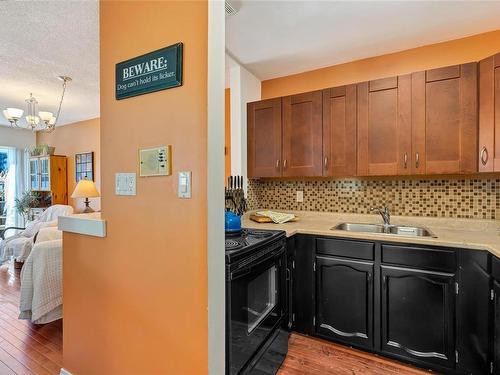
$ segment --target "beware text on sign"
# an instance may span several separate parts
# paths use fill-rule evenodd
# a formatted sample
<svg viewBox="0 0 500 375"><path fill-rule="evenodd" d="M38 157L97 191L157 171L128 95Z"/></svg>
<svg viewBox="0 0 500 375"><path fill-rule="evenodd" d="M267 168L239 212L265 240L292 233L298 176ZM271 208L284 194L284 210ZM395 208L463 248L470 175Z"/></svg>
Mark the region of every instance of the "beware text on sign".
<svg viewBox="0 0 500 375"><path fill-rule="evenodd" d="M117 100L175 87L182 85L182 53L183 47L182 43L178 43L128 60L116 64L116 81L115 94Z"/></svg>

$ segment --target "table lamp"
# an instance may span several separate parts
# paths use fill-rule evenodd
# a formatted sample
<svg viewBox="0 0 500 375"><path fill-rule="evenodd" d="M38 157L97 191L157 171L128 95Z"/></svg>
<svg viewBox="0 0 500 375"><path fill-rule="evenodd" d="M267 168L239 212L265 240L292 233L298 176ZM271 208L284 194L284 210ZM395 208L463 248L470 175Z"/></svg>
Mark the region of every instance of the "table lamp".
<svg viewBox="0 0 500 375"><path fill-rule="evenodd" d="M95 211L90 207L90 203L89 198L100 197L100 195L95 186L94 181L84 178L79 181L74 190L70 198L85 198L84 202L86 207L82 213L91 213Z"/></svg>

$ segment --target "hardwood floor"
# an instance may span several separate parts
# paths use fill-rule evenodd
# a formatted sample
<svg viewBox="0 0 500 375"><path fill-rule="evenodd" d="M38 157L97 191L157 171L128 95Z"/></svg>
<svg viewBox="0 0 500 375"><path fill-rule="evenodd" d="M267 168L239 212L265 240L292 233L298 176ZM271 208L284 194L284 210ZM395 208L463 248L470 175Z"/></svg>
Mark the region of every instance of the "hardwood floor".
<svg viewBox="0 0 500 375"><path fill-rule="evenodd" d="M17 319L20 289L20 270L15 270L13 265L5 265L0 267L0 375L40 375L59 374L62 363L62 320L44 325L34 325L27 321ZM290 338L288 355L278 374L283 375L322 375L327 374L350 375L389 375L393 374L404 375L421 375L430 373L401 363L318 339L293 333Z"/></svg>
<svg viewBox="0 0 500 375"><path fill-rule="evenodd" d="M44 325L35 325L25 320L18 320L20 287L20 270L15 270L13 265L5 265L0 267L0 375L7 375L42 375L59 374L62 364L62 320Z"/></svg>
<svg viewBox="0 0 500 375"><path fill-rule="evenodd" d="M393 374L404 375L420 375L429 374L429 371L420 370L405 364L368 353L335 344L322 340L301 335L296 333L292 333L289 343L289 349L288 354L277 375L322 375L327 374L350 375L389 375Z"/></svg>

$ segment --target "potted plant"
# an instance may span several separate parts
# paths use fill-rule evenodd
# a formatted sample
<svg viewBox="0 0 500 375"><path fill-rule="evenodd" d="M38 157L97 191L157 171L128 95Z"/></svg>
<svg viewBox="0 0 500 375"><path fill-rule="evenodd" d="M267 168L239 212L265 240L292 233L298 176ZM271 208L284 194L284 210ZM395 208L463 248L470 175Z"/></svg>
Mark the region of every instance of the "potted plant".
<svg viewBox="0 0 500 375"><path fill-rule="evenodd" d="M5 208L5 189L7 174L3 171L1 172L0 173L0 216L2 216L4 212Z"/></svg>
<svg viewBox="0 0 500 375"><path fill-rule="evenodd" d="M30 209L38 206L39 201L40 197L39 193L31 191L28 191L23 193L21 197L15 199L15 207L18 213L23 217L26 222L29 217Z"/></svg>

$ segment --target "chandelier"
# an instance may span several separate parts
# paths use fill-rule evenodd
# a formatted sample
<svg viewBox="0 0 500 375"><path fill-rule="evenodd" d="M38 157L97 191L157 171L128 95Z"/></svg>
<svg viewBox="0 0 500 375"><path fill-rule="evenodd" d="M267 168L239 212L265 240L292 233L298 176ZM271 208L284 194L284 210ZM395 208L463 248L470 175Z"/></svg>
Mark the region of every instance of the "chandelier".
<svg viewBox="0 0 500 375"><path fill-rule="evenodd" d="M27 104L27 114L25 117L27 127L33 131L38 131L51 132L54 130L61 111L61 108L66 89L67 83L71 82L72 78L65 76L61 76L57 77L62 81L62 92L56 116L52 112L44 111L38 111L38 102L31 92L30 97L25 100ZM3 112L4 117L10 122L11 126L21 128L19 121L22 117L24 112L22 109L14 108L6 108ZM42 125L40 127L39 125L41 121Z"/></svg>

